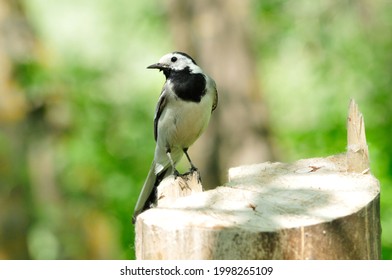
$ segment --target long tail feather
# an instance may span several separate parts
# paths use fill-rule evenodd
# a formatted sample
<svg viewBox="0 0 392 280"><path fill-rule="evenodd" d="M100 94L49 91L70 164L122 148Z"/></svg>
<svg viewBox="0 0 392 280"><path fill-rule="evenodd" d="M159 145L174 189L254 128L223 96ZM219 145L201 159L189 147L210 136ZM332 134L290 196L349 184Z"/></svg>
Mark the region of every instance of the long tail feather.
<svg viewBox="0 0 392 280"><path fill-rule="evenodd" d="M144 211L152 207L153 203L157 201L157 187L159 184L166 176L171 174L170 170L173 169L169 166L158 174L154 174L155 164L153 163L150 169L138 199L134 210L134 214L132 220L134 224L138 215Z"/></svg>

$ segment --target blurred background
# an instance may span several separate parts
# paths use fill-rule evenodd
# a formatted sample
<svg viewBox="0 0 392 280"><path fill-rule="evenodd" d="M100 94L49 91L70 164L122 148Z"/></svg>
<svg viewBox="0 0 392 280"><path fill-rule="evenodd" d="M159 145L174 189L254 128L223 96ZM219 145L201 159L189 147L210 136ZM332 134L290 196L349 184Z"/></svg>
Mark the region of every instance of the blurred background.
<svg viewBox="0 0 392 280"><path fill-rule="evenodd" d="M373 174L380 180L382 189L381 200L383 259L392 259L392 70L392 2L388 0L359 0L329 1L286 0L142 1L112 0L0 0L0 259L134 259L134 230L131 220L134 205L153 158L155 144L153 137L153 118L155 107L164 79L160 72L145 69L169 51L180 50L189 54L218 82L219 103L208 130L190 150L191 158L201 170L205 187L210 188L225 182L228 167L274 160L288 162L303 158L325 156L344 152L346 144L346 116L350 97L355 98L364 115ZM186 171L187 165L183 163L179 171Z"/></svg>

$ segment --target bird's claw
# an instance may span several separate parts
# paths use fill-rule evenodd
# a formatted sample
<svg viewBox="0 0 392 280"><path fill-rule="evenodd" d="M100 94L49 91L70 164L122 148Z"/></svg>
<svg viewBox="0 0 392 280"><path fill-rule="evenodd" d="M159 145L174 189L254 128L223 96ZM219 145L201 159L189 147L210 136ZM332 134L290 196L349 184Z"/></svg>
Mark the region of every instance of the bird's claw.
<svg viewBox="0 0 392 280"><path fill-rule="evenodd" d="M192 165L189 171L191 173L195 172L199 173L198 168Z"/></svg>
<svg viewBox="0 0 392 280"><path fill-rule="evenodd" d="M173 173L174 179L177 179L178 176L180 176L180 174L177 169L174 169Z"/></svg>
<svg viewBox="0 0 392 280"><path fill-rule="evenodd" d="M197 178L197 182L200 183L202 182L200 173L199 171L196 167L192 166L189 171L183 174L183 176L186 176L193 175L193 173L196 173Z"/></svg>

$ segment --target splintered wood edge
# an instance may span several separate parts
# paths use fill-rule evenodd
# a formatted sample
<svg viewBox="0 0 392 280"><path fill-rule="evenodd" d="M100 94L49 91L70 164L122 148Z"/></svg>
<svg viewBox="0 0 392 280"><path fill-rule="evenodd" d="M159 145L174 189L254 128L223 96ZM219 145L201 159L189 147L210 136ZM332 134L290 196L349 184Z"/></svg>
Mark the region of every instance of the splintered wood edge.
<svg viewBox="0 0 392 280"><path fill-rule="evenodd" d="M368 146L366 141L366 137L364 119L362 114L359 110L357 103L351 98L347 121L347 167L348 165L347 171L351 172L364 173L369 172L370 163L369 162L369 157Z"/></svg>
<svg viewBox="0 0 392 280"><path fill-rule="evenodd" d="M200 175L197 170L193 172L189 173L175 177L171 176L164 178L157 188L157 207L166 207L172 205L178 198L188 196L195 193L202 192L203 188L200 181Z"/></svg>

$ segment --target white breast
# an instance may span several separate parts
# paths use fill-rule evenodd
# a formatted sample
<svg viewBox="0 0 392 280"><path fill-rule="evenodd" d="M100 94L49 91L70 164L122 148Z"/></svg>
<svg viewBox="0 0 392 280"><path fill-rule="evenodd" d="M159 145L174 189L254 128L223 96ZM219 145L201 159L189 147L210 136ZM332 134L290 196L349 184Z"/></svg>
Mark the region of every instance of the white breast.
<svg viewBox="0 0 392 280"><path fill-rule="evenodd" d="M196 140L207 127L211 115L212 99L209 95L205 95L199 103L188 101L184 101L177 98L171 98L171 100L167 102L166 108L162 112L158 125L158 141L166 146L167 144L172 148L178 147L182 149L187 148L195 142Z"/></svg>

